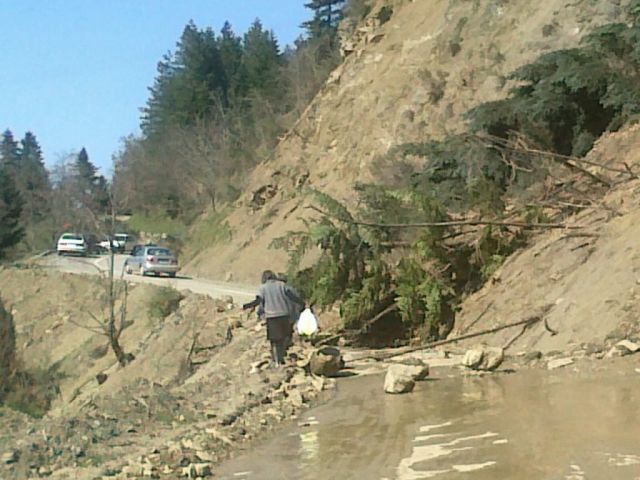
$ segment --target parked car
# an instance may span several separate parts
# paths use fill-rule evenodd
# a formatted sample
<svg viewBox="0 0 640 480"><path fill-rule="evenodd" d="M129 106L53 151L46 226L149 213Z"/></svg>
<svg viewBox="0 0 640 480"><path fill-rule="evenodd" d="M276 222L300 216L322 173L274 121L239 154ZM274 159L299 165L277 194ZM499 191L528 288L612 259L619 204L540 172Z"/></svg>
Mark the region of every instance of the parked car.
<svg viewBox="0 0 640 480"><path fill-rule="evenodd" d="M179 267L177 259L170 251L169 249L155 245L135 245L130 255L125 261L125 271L130 274L136 272L143 276L148 274L152 274L156 275L165 274L171 277L175 277Z"/></svg>
<svg viewBox="0 0 640 480"><path fill-rule="evenodd" d="M132 240L132 238L129 234L123 233L116 233L114 236L114 242L118 245L113 247L117 249L115 250L120 253L124 253L128 251Z"/></svg>
<svg viewBox="0 0 640 480"><path fill-rule="evenodd" d="M58 255L70 254L83 255L90 253L90 246L84 234L72 233L67 232L62 234L59 238L56 248Z"/></svg>
<svg viewBox="0 0 640 480"><path fill-rule="evenodd" d="M100 250L104 252L109 252L113 249L114 253L125 253L128 249L128 244L131 240L131 237L127 234L118 233L111 237L107 236L101 241L99 243Z"/></svg>

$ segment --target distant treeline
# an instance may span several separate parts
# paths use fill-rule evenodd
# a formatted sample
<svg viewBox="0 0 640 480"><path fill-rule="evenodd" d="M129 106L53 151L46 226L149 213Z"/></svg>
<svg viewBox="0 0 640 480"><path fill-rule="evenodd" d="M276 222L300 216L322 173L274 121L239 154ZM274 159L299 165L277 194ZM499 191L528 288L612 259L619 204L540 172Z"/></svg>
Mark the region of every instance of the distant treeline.
<svg viewBox="0 0 640 480"><path fill-rule="evenodd" d="M367 12L365 0L312 0L304 5L311 10L311 20L302 23L306 33L289 46L281 48L274 33L256 20L243 35L236 34L227 22L218 33L209 27L200 29L192 21L186 25L174 51L165 55L159 62L147 103L141 110L141 135L123 138L121 150L114 155L114 173L111 183L98 171L84 148L60 159L50 172L45 167L40 146L32 132L27 132L22 140L16 140L9 128L3 133L0 154L0 257L50 247L56 235L65 229L97 231L110 212L134 212L189 222L205 211L237 197L251 168L271 154L279 136L293 124L339 61L337 26L345 15L362 16Z"/></svg>
<svg viewBox="0 0 640 480"><path fill-rule="evenodd" d="M186 25L174 51L164 56L158 64L157 74L141 118L141 135L127 137L115 159L114 188L115 196L121 199L129 210L151 214L163 213L171 217L191 218L208 209L218 210L219 204L236 199L251 168L271 154L281 134L291 127L339 61L337 27L343 16L351 11L363 13L360 3L341 0L313 0L305 5L314 13L312 19L303 24L307 34L283 49L273 33L257 19L243 35L236 34L227 22L218 33L211 28L199 28L192 22Z"/></svg>
<svg viewBox="0 0 640 480"><path fill-rule="evenodd" d="M19 142L8 128L2 135L0 143L0 260L11 251L15 254L49 248L53 245L56 236L63 229L94 231L100 227L101 220L110 208L109 187L106 177L98 174L84 147L77 153L73 153L62 159L51 173L45 168L41 148L35 135L28 131Z"/></svg>

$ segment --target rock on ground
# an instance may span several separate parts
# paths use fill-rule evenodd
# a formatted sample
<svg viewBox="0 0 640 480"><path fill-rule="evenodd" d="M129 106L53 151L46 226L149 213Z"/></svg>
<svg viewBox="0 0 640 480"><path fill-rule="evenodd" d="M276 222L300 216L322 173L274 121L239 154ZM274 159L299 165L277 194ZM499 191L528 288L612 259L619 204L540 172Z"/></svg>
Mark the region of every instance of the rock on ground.
<svg viewBox="0 0 640 480"><path fill-rule="evenodd" d="M311 373L318 376L324 376L329 377L336 376L340 370L344 365L340 351L340 350L334 347L322 347L313 352L310 358L309 365Z"/></svg>
<svg viewBox="0 0 640 480"><path fill-rule="evenodd" d="M554 359L549 361L547 365L547 369L551 370L564 367L570 365L574 362L572 358L561 358L557 359Z"/></svg>
<svg viewBox="0 0 640 480"><path fill-rule="evenodd" d="M384 391L387 393L394 394L409 393L414 389L415 383L416 367L411 365L395 364L388 368L384 383Z"/></svg>
<svg viewBox="0 0 640 480"><path fill-rule="evenodd" d="M615 344L609 351L606 355L607 358L618 357L629 355L640 351L640 345L637 344L628 340L622 340Z"/></svg>
<svg viewBox="0 0 640 480"><path fill-rule="evenodd" d="M468 368L475 370L492 371L498 368L502 363L504 359L504 350L501 348L480 346L467 351L462 361L462 365Z"/></svg>
<svg viewBox="0 0 640 480"><path fill-rule="evenodd" d="M410 358L400 362L400 364L406 367L407 372L409 372L415 381L421 381L426 379L429 375L429 365L419 359L414 358Z"/></svg>

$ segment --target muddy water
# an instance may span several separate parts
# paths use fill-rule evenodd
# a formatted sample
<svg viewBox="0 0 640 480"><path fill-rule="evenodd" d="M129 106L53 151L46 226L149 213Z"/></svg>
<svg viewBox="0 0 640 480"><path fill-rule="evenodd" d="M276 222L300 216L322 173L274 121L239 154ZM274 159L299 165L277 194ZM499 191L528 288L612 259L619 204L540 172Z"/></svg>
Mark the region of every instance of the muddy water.
<svg viewBox="0 0 640 480"><path fill-rule="evenodd" d="M480 378L443 378L420 383L412 394L395 396L382 394L382 376L356 378L342 381L336 398L328 404L307 412L292 426L265 443L227 463L217 473L218 478L274 480L413 479L607 479L640 479L640 375L630 363L612 371L583 374L568 370L559 372L533 371Z"/></svg>

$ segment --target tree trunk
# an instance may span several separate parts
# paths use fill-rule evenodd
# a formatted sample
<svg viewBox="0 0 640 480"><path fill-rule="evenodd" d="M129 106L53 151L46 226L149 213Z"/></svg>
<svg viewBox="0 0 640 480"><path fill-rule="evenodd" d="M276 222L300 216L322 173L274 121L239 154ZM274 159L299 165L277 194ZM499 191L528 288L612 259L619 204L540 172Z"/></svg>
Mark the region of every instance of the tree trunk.
<svg viewBox="0 0 640 480"><path fill-rule="evenodd" d="M120 330L116 328L116 318L115 305L116 301L115 288L115 253L112 247L110 250L109 280L109 316L108 333L110 345L120 365L125 366L129 363L130 357L129 355L125 354L119 342ZM113 239L113 231L109 238L110 243ZM111 220L115 221L115 217Z"/></svg>

